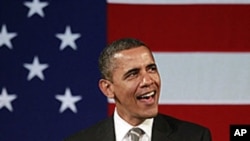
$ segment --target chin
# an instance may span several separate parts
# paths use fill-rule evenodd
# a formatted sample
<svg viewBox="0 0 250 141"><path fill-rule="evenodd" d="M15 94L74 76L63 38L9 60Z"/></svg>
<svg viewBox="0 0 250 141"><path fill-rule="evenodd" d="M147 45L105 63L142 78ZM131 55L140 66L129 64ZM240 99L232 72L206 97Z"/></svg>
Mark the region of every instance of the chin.
<svg viewBox="0 0 250 141"><path fill-rule="evenodd" d="M145 113L144 114L146 118L151 118L155 117L158 113L158 108L150 110L145 110Z"/></svg>

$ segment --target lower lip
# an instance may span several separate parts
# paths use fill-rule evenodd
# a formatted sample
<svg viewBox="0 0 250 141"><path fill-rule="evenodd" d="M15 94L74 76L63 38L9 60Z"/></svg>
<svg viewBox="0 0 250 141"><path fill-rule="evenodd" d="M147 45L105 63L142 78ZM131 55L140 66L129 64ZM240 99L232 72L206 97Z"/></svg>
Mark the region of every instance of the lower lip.
<svg viewBox="0 0 250 141"><path fill-rule="evenodd" d="M140 99L139 101L144 103L148 105L151 105L155 103L155 95L153 96L149 97L151 98L145 99Z"/></svg>

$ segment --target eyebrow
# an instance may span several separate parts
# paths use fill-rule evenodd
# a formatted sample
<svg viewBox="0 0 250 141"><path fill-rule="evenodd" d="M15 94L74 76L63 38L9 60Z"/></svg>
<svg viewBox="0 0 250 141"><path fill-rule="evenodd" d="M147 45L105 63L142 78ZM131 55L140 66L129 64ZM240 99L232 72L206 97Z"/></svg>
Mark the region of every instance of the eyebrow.
<svg viewBox="0 0 250 141"><path fill-rule="evenodd" d="M133 68L129 70L123 75L123 79L126 79L128 75L134 72L137 72L137 74L140 70L140 68ZM152 64L148 64L146 67L146 69L148 69L152 67L158 68L156 67L158 66L154 63L150 63Z"/></svg>

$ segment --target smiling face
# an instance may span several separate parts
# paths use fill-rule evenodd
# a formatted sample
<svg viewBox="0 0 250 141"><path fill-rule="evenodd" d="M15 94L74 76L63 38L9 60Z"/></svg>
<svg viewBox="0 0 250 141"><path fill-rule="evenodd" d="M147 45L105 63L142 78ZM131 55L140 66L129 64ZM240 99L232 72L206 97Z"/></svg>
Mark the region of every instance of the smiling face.
<svg viewBox="0 0 250 141"><path fill-rule="evenodd" d="M116 107L119 115L125 120L132 125L137 125L144 121L147 118L155 117L158 112L158 103L160 92L160 77L152 54L149 49L143 46L139 47L121 51L115 54L114 55L114 68L112 72L112 82L107 80L102 80L103 84L102 86L107 86L107 89L103 92L110 98L114 98L116 103Z"/></svg>

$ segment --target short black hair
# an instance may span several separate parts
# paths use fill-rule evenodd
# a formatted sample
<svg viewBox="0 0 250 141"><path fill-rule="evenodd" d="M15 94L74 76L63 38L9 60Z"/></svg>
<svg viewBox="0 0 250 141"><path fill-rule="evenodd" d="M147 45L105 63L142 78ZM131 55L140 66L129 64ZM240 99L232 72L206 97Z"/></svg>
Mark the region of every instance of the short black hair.
<svg viewBox="0 0 250 141"><path fill-rule="evenodd" d="M137 39L133 38L124 38L117 40L113 42L103 49L103 50L100 54L98 62L100 72L103 79L112 80L112 76L111 71L114 69L113 62L114 64L113 60L114 54L115 54L121 51L133 48L136 48L142 46L147 47L145 43Z"/></svg>

